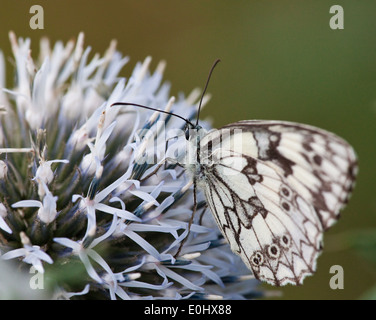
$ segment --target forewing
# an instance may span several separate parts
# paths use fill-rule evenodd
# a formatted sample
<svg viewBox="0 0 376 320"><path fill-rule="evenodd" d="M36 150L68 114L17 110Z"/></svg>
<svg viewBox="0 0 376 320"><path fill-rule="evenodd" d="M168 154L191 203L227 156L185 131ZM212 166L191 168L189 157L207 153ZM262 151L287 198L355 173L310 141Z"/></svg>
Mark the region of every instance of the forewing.
<svg viewBox="0 0 376 320"><path fill-rule="evenodd" d="M313 206L321 222L324 229L329 228L338 218L340 211L347 202L353 188L357 171L357 160L354 150L346 141L331 133L311 126L288 122L254 120L256 121L240 121L208 134L202 142L202 149L207 150L209 146L212 151L218 148L229 150L260 160L280 174L286 182L302 196L306 202Z"/></svg>

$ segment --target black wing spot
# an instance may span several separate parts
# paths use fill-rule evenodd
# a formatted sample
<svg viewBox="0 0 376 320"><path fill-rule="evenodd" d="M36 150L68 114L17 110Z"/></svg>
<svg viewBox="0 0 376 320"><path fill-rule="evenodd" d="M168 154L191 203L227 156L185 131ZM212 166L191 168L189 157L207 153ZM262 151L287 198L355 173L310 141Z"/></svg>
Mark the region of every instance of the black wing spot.
<svg viewBox="0 0 376 320"><path fill-rule="evenodd" d="M268 213L268 212L263 205L259 198L255 196L252 196L248 201L249 204L252 209L252 219L257 214L261 214L264 219L265 219Z"/></svg>
<svg viewBox="0 0 376 320"><path fill-rule="evenodd" d="M283 209L285 209L285 211L288 211L286 212L290 211L290 206L287 202L283 202L282 205Z"/></svg>
<svg viewBox="0 0 376 320"><path fill-rule="evenodd" d="M272 259L278 259L280 256L281 251L279 247L275 244L270 244L272 245L267 245L265 248L267 255Z"/></svg>
<svg viewBox="0 0 376 320"><path fill-rule="evenodd" d="M315 155L313 158L314 163L320 166L322 163L322 157L318 155Z"/></svg>
<svg viewBox="0 0 376 320"><path fill-rule="evenodd" d="M282 189L282 193L287 197L289 197L290 196L290 192L287 188L283 187Z"/></svg>
<svg viewBox="0 0 376 320"><path fill-rule="evenodd" d="M282 236L279 240L280 245L284 248L286 249L290 248L292 243L291 238L288 234L286 234Z"/></svg>
<svg viewBox="0 0 376 320"><path fill-rule="evenodd" d="M260 251L256 251L251 257L250 259L250 263L256 268L260 266L264 263L264 258L261 252Z"/></svg>

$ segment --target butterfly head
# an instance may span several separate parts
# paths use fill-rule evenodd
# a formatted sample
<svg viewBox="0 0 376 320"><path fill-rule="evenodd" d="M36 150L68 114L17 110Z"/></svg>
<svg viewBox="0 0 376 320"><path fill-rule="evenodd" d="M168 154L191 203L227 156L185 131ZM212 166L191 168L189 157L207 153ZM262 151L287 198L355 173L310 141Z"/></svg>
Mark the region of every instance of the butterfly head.
<svg viewBox="0 0 376 320"><path fill-rule="evenodd" d="M193 136L198 136L203 134L198 134L196 133L200 133L204 131L206 132L203 128L202 126L195 124L197 125L193 125L190 121L189 123L187 122L184 128L185 137L188 142Z"/></svg>

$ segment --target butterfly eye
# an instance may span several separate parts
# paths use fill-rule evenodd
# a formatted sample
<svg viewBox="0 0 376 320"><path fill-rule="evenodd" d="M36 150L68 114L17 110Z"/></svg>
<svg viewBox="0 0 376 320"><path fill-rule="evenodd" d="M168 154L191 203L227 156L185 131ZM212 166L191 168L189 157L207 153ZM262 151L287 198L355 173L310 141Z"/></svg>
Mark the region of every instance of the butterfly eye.
<svg viewBox="0 0 376 320"><path fill-rule="evenodd" d="M187 128L185 132L185 136L186 140L189 140L190 135L189 128Z"/></svg>

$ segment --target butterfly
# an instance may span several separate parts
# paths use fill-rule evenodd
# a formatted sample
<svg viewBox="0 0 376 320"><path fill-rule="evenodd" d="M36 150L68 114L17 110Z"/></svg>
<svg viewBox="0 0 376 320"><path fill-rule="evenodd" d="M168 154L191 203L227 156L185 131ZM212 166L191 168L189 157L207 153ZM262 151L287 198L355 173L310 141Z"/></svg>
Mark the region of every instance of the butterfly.
<svg viewBox="0 0 376 320"><path fill-rule="evenodd" d="M354 186L358 168L355 151L347 142L334 134L309 125L284 121L252 120L241 121L230 124L220 129L207 132L199 126L198 121L202 100L212 72L219 60L212 67L199 104L196 123L170 112L157 110L183 119L187 123L186 138L188 142L188 149L183 166L193 182L194 190L194 213L197 205L196 194L197 187L203 191L208 205L220 230L230 245L232 251L241 257L246 266L251 270L256 278L276 286L282 286L290 283L295 285L302 284L305 277L315 272L317 259L323 248L323 233L337 221L341 210L346 204ZM123 103L119 102L112 105L131 105L156 111L156 109L132 103Z"/></svg>
<svg viewBox="0 0 376 320"><path fill-rule="evenodd" d="M316 261L323 247L323 233L338 220L340 211L345 205L353 188L357 171L357 159L353 148L344 140L331 133L309 125L283 121L249 120L230 124L218 130L214 130L202 135L199 140L198 152L200 161L185 166L196 185L204 191L207 202L220 230L229 243L232 251L239 255L248 268L252 271L256 278L276 286L282 286L288 284L302 284L305 277L314 273L316 269Z"/></svg>

